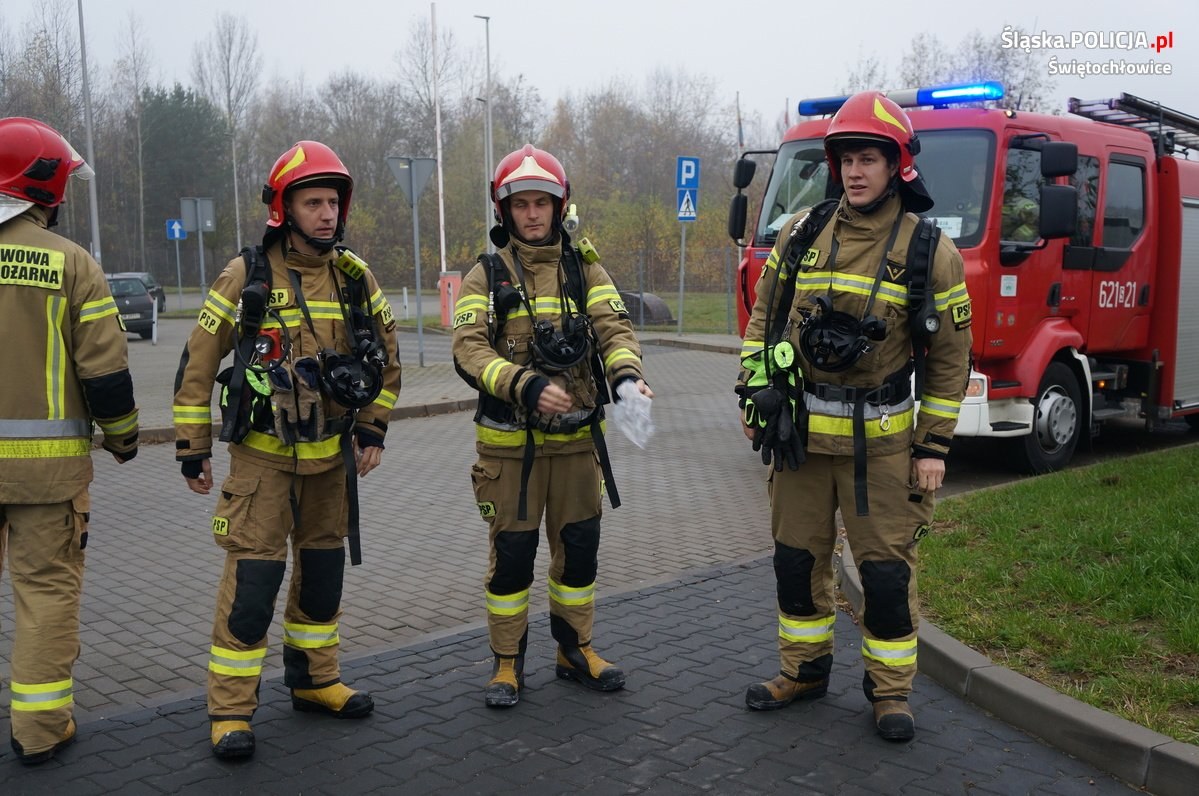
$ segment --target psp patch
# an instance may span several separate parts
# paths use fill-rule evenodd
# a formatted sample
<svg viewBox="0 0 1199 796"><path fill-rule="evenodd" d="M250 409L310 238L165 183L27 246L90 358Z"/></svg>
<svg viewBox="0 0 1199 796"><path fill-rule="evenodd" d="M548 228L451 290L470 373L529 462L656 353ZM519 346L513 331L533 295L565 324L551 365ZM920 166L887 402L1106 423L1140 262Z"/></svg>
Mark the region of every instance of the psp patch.
<svg viewBox="0 0 1199 796"><path fill-rule="evenodd" d="M820 251L814 248L809 248L804 254L800 261L800 267L807 267L814 266L817 262L820 255Z"/></svg>
<svg viewBox="0 0 1199 796"><path fill-rule="evenodd" d="M221 322L220 318L210 312L206 309L202 309L198 317L197 322L198 326L211 335L216 335Z"/></svg>
<svg viewBox="0 0 1199 796"><path fill-rule="evenodd" d="M221 536L227 536L229 533L229 520L223 517L213 516L212 529L214 535Z"/></svg>
<svg viewBox="0 0 1199 796"><path fill-rule="evenodd" d="M628 313L624 302L620 299L610 299L608 302L613 311L617 313Z"/></svg>
<svg viewBox="0 0 1199 796"><path fill-rule="evenodd" d="M955 329L960 330L970 326L972 318L972 308L970 300L952 306L952 315Z"/></svg>
<svg viewBox="0 0 1199 796"><path fill-rule="evenodd" d="M928 524L919 524L913 533L912 542L913 544L917 543L927 536L928 536L931 531L931 526Z"/></svg>
<svg viewBox="0 0 1199 796"><path fill-rule="evenodd" d="M496 507L494 502L490 501L476 503L483 519L488 519L496 517Z"/></svg>
<svg viewBox="0 0 1199 796"><path fill-rule="evenodd" d="M269 307L276 307L285 306L290 303L290 297L289 290L285 288L280 288L276 289L272 289L268 304Z"/></svg>
<svg viewBox="0 0 1199 796"><path fill-rule="evenodd" d="M457 329L461 326L474 324L477 319L477 311L469 310L457 314L454 320L453 329Z"/></svg>

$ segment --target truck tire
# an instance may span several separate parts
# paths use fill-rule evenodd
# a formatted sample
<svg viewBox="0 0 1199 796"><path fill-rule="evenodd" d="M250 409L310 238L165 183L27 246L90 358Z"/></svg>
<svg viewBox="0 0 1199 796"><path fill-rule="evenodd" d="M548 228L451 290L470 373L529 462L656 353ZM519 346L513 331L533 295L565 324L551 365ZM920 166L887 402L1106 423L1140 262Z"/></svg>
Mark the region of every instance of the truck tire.
<svg viewBox="0 0 1199 796"><path fill-rule="evenodd" d="M1017 440L1017 462L1022 470L1031 474L1041 474L1061 469L1071 458L1086 424L1078 381L1073 371L1062 362L1051 362L1041 379L1034 402L1033 432Z"/></svg>

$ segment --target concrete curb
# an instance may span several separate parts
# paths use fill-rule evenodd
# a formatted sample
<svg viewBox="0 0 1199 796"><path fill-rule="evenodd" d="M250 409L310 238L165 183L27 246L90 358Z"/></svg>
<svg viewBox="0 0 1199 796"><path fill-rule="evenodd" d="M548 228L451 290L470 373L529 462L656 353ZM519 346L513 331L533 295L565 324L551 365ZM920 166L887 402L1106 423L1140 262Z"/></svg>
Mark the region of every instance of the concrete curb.
<svg viewBox="0 0 1199 796"><path fill-rule="evenodd" d="M1085 762L1159 796L1184 796L1195 793L1195 783L1199 781L1199 746L1183 743L1060 693L1040 683L993 663L989 658L959 642L927 620L922 620L919 635L919 670L949 690L1008 723ZM840 589L860 618L864 602L859 573L847 543L834 565L841 572Z"/></svg>

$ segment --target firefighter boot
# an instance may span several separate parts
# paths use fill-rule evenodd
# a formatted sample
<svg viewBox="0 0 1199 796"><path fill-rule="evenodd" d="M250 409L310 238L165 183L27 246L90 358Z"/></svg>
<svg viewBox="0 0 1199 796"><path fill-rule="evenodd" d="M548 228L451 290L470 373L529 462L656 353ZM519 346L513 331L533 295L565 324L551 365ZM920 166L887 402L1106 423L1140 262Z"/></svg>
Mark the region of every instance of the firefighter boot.
<svg viewBox="0 0 1199 796"><path fill-rule="evenodd" d="M255 750L255 738L248 721L240 720L212 720L211 725L211 735L212 751L215 756L222 759L232 759L252 756Z"/></svg>
<svg viewBox="0 0 1199 796"><path fill-rule="evenodd" d="M68 721L65 734L59 741L49 748L39 752L26 754L23 747L15 738L11 738L11 745L21 763L28 766L34 766L48 761L53 758L58 751L73 743L76 737L76 724L73 718Z"/></svg>
<svg viewBox="0 0 1199 796"><path fill-rule="evenodd" d="M589 645L575 647L559 646L557 655L556 674L559 678L574 680L593 690L604 691L613 691L622 688L625 683L625 675L618 667L602 659Z"/></svg>
<svg viewBox="0 0 1199 796"><path fill-rule="evenodd" d="M873 710L876 727L879 735L884 739L902 741L911 740L915 734L915 726L914 717L906 700L894 699L884 699L873 702Z"/></svg>
<svg viewBox="0 0 1199 796"><path fill-rule="evenodd" d="M293 708L298 711L313 712L320 712L339 718L358 718L365 717L373 711L374 705L373 699L367 692L353 690L342 683L338 682L318 688L306 689L293 688L291 692Z"/></svg>
<svg viewBox="0 0 1199 796"><path fill-rule="evenodd" d="M827 692L829 680L825 678L814 681L799 681L781 673L772 680L750 686L746 693L746 706L753 710L775 710L785 707L798 699L812 699L823 697Z"/></svg>
<svg viewBox="0 0 1199 796"><path fill-rule="evenodd" d="M494 660L492 676L485 689L485 703L487 707L504 708L516 705L519 701L519 692L524 683L523 671L524 665L524 655L510 656L497 656Z"/></svg>

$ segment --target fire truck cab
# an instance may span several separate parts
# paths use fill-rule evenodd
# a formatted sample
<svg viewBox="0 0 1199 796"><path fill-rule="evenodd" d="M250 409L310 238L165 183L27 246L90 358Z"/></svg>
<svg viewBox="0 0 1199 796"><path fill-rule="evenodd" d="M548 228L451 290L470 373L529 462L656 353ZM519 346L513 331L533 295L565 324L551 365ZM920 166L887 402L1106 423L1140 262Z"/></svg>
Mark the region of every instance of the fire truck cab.
<svg viewBox="0 0 1199 796"><path fill-rule="evenodd" d="M1056 116L993 108L961 107L961 103L1002 97L1001 85L980 84L887 92L908 114L921 142L916 165L936 204L928 213L962 253L973 307L974 363L955 434L1005 439L1019 468L1032 473L1048 472L1066 465L1084 434L1097 434L1103 419L1137 413L1148 427L1177 416L1199 426L1199 162L1186 160L1186 153L1199 150L1199 119L1130 95L1091 103L1070 99L1070 115ZM741 333L754 303L757 278L782 226L796 212L840 191L830 180L822 140L830 117L847 97L801 101L800 115L814 117L789 128L778 150L745 152L733 171L738 193L730 206L729 233L745 250L739 268ZM776 155L755 226L744 241L748 199L741 191L752 182L756 155Z"/></svg>

